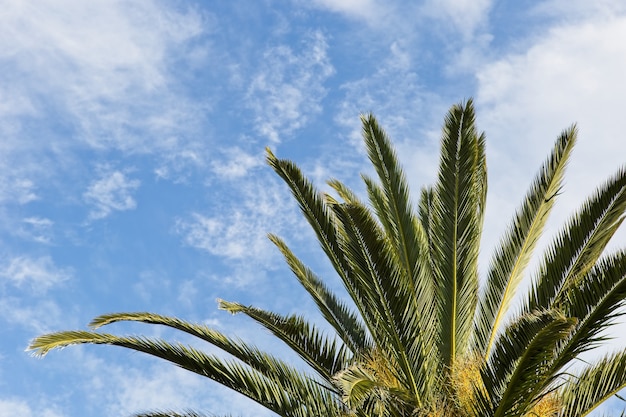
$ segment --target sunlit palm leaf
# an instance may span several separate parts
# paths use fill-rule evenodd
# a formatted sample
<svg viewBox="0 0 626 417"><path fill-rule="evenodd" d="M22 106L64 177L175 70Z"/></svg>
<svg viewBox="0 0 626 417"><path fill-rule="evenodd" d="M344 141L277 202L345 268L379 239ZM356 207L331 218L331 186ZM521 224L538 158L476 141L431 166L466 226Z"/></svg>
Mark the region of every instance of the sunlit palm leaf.
<svg viewBox="0 0 626 417"><path fill-rule="evenodd" d="M477 262L480 240L480 211L486 186L478 181L484 181L483 167L484 157L484 137L478 134L474 125L475 119L472 101L468 101L466 105L454 105L446 117L443 132L438 181L434 189L433 203L430 213L433 220L431 234L434 248L433 255L435 267L433 272L438 288L440 307L440 349L444 364L451 365L456 358L457 353L465 351L471 335L478 289Z"/></svg>
<svg viewBox="0 0 626 417"><path fill-rule="evenodd" d="M621 224L626 207L626 170L622 169L602 186L583 204L581 208L566 224L565 228L558 235L547 251L538 276L537 283L533 288L526 306L525 310L530 311L537 308L550 308L555 299L558 303L559 294L563 295L568 285L575 285L578 278L584 276L600 257L609 241Z"/></svg>
<svg viewBox="0 0 626 417"><path fill-rule="evenodd" d="M565 168L576 139L576 130L572 127L561 134L556 143L551 154L540 170L526 196L522 205L515 215L508 231L503 238L492 259L487 277L485 289L482 293L476 317L476 349L488 358L500 326L531 257L536 244L540 237L561 186Z"/></svg>

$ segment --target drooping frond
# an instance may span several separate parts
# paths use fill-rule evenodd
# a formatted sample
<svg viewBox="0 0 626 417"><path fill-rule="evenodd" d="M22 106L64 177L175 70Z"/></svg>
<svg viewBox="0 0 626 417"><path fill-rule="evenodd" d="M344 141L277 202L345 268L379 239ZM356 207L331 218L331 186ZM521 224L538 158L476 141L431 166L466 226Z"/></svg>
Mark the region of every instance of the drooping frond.
<svg viewBox="0 0 626 417"><path fill-rule="evenodd" d="M285 316L237 303L219 300L219 308L234 314L243 313L262 325L284 342L324 378L330 382L334 374L347 367L350 361L351 356L344 346L339 346L336 341L326 337L300 316L296 315Z"/></svg>
<svg viewBox="0 0 626 417"><path fill-rule="evenodd" d="M431 227L430 235L433 240L433 258L434 262L433 275L437 285L440 305L440 346L443 363L448 366L452 365L457 354L466 350L471 335L478 290L478 269L477 262L479 250L482 213L485 192L484 137L476 132L473 104L471 100L464 105L454 105L446 117L443 132L438 180L433 190L433 199L430 207Z"/></svg>
<svg viewBox="0 0 626 417"><path fill-rule="evenodd" d="M500 326L531 257L536 244L540 237L561 186L565 168L576 139L576 129L572 127L561 134L556 143L551 154L540 170L527 193L523 203L516 213L509 229L501 241L492 259L487 276L487 282L481 297L476 317L476 349L488 358Z"/></svg>
<svg viewBox="0 0 626 417"><path fill-rule="evenodd" d="M265 360L273 364L262 372L237 362L223 359L203 352L193 347L177 343L173 344L162 340L139 337L121 337L110 334L82 331L66 331L41 336L32 341L29 348L38 356L46 355L50 350L78 344L103 344L119 346L158 357L187 370L209 378L244 395L280 415L287 417L305 417L319 413L323 415L337 415L340 408L333 393L312 379L279 360L265 354Z"/></svg>
<svg viewBox="0 0 626 417"><path fill-rule="evenodd" d="M307 267L300 261L280 238L274 235L269 235L270 240L279 248L291 270L299 281L311 296L323 316L334 329L345 344L353 353L357 353L368 350L371 344L367 331L362 322L354 311L336 297L320 279Z"/></svg>
<svg viewBox="0 0 626 417"><path fill-rule="evenodd" d="M172 317L163 316L151 313L116 313L103 315L93 319L89 326L95 329L115 322L128 321L133 321L151 324L159 324L179 330L196 337L219 348L245 363L254 369L264 374L273 372L275 366L276 359L266 353L261 351L255 347L237 339L230 338L215 330L203 325L191 323Z"/></svg>
<svg viewBox="0 0 626 417"><path fill-rule="evenodd" d="M590 366L577 376L572 376L562 388L562 393L563 408L558 417L583 417L588 415L603 402L619 392L622 388L626 387L626 352L622 351L611 355L606 356L597 363Z"/></svg>
<svg viewBox="0 0 626 417"><path fill-rule="evenodd" d="M584 203L577 213L567 222L565 227L557 236L552 244L546 252L545 258L541 266L536 283L533 287L525 307L526 312L535 309L550 308L554 302L561 303L567 288L572 285L576 285L577 281L589 271L600 257L609 241L621 224L626 207L626 169L621 169L603 185L588 199Z"/></svg>

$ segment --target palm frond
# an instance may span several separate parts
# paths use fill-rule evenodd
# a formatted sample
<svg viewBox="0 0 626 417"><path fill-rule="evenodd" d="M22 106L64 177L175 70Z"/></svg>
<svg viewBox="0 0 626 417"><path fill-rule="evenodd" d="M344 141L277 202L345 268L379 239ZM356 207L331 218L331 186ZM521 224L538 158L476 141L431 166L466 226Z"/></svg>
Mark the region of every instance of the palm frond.
<svg viewBox="0 0 626 417"><path fill-rule="evenodd" d="M341 248L350 260L356 281L353 286L360 289L362 300L358 303L364 307L361 312L379 349L389 353L398 365L398 379L404 382L417 398L422 399L429 395L436 377L432 372L432 360L435 347L426 345L417 320L414 315L420 313L415 310L415 301L400 270L388 241L383 238L383 232L372 217L367 209L361 206L343 204L334 207L338 219L343 222L346 237Z"/></svg>
<svg viewBox="0 0 626 417"><path fill-rule="evenodd" d="M204 325L192 323L175 318L149 313L138 312L140 313L117 313L102 315L93 319L89 325L93 329L97 329L103 326L117 322L132 321L162 325L179 330L196 337L217 347L233 356L263 374L270 375L276 367L277 359L242 341L237 339L230 338L219 332ZM335 349L339 350L334 344L324 345L325 340L313 329L308 329L310 334L303 335L303 340L307 336L318 337L318 346L321 350L317 353L321 359L324 354L331 356ZM328 371L324 372L324 366L333 361L325 357L327 361L317 366L321 369L314 368L324 377ZM298 323L307 327L308 323ZM330 380L331 372L326 379ZM340 350L343 355L346 353Z"/></svg>
<svg viewBox="0 0 626 417"><path fill-rule="evenodd" d="M528 393L537 390L543 391L550 388L554 375L547 372L548 362L557 344L568 336L577 320L568 318L555 311L538 311L523 315L509 325L505 331L497 338L494 348L486 367L482 372L485 393L478 391L478 395L485 398L483 402L491 402L495 408L494 416L522 415L525 410L531 408L533 397L529 397ZM506 414L514 411L520 414Z"/></svg>
<svg viewBox="0 0 626 417"><path fill-rule="evenodd" d="M338 241L338 236L341 231L337 229L338 225L334 217L333 211L325 201L323 196L302 173L295 163L288 160L279 159L267 148L266 153L267 162L289 187L303 214L312 227L323 250L350 293L348 276L351 272L349 266L340 249Z"/></svg>
<svg viewBox="0 0 626 417"><path fill-rule="evenodd" d="M601 333L613 323L617 317L624 314L623 308L626 304L626 251L621 251L602 259L587 273L577 285L570 287L565 295L564 312L568 317L577 317L579 322L574 331L565 343L561 344L553 360L552 366L554 372L568 364L572 360L582 353L596 347L607 338Z"/></svg>
<svg viewBox="0 0 626 417"><path fill-rule="evenodd" d="M594 192L592 196L586 200L580 209L567 223L565 227L557 236L548 250L540 268L536 282L532 289L525 307L526 312L538 308L550 308L554 302L560 303L568 286L575 285L579 278L585 275L600 257L609 241L621 224L626 207L626 169L620 169L616 174Z"/></svg>
<svg viewBox="0 0 626 417"><path fill-rule="evenodd" d="M269 234L269 238L280 250L293 273L312 298L323 316L334 329L342 340L354 354L364 351L369 350L371 343L367 330L356 313L343 302L339 300L317 276L296 257L283 240L277 236Z"/></svg>
<svg viewBox="0 0 626 417"><path fill-rule="evenodd" d="M334 394L309 377L278 360L274 360L267 356L266 360L273 362L273 367L262 373L245 365L207 354L192 347L178 343L173 344L162 340L142 337L121 337L110 334L85 331L64 331L41 336L32 341L29 348L38 356L43 356L51 350L79 344L104 344L118 346L148 354L168 361L182 368L213 380L244 395L281 416L305 417L315 413L338 413L340 407Z"/></svg>
<svg viewBox="0 0 626 417"><path fill-rule="evenodd" d="M465 351L470 340L478 290L478 269L477 264L480 240L481 213L486 187L478 182L484 181L483 169L484 157L484 137L478 134L474 126L475 118L472 100L464 104L454 106L446 117L443 131L438 181L434 189L433 203L430 212L432 223L431 237L434 245L434 267L433 272L438 288L440 307L440 328L441 355L444 365L452 365L458 352Z"/></svg>
<svg viewBox="0 0 626 417"><path fill-rule="evenodd" d="M316 328L301 317L297 315L284 316L256 308L236 303L219 300L219 308L234 314L243 313L262 325L284 342L325 379L330 382L333 375L348 366L351 356L344 345L338 345L335 340L329 339L319 332Z"/></svg>
<svg viewBox="0 0 626 417"><path fill-rule="evenodd" d="M433 293L432 282L424 279L422 271L426 257L428 246L422 225L418 221L412 205L408 185L403 171L399 164L394 150L386 134L375 119L373 115L361 116L363 127L363 136L369 158L377 172L380 183L380 188L374 187L372 182L365 178L372 205L376 208L377 214L382 223L387 235L391 240L399 261L409 278L410 290L415 294L422 294L427 298Z"/></svg>
<svg viewBox="0 0 626 417"><path fill-rule="evenodd" d="M622 388L626 387L626 352L622 352L617 353L606 356L593 365L587 368L577 376L570 378L564 386L562 390L563 409L558 417L583 417L588 415L603 402L619 392Z"/></svg>
<svg viewBox="0 0 626 417"><path fill-rule="evenodd" d="M561 134L556 143L551 154L540 170L520 207L514 217L510 227L498 246L490 264L485 289L481 294L479 306L476 316L476 349L488 358L503 319L530 260L536 244L540 237L561 186L566 165L576 140L576 129L572 127Z"/></svg>
<svg viewBox="0 0 626 417"><path fill-rule="evenodd" d="M419 207L419 220L422 224L428 243L428 271L432 278L433 272L435 268L434 263L435 256L434 253L435 248L434 247L433 224L434 190L432 186L427 187L423 187L421 191L418 209Z"/></svg>

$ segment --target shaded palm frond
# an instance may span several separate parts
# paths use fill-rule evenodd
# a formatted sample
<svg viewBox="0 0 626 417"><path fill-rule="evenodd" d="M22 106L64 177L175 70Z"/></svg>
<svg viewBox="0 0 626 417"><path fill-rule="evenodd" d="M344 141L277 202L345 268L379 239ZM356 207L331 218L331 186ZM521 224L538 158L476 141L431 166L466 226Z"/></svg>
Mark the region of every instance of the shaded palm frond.
<svg viewBox="0 0 626 417"><path fill-rule="evenodd" d="M403 171L399 164L394 150L389 139L372 114L362 117L363 135L369 158L377 172L381 187L375 187L372 181L364 177L370 197L370 201L374 207L389 239L393 242L393 246L399 261L409 278L410 290L415 294L423 294L428 297L433 291L432 282L424 279L421 272L427 252L428 245L422 225L418 221L412 205L408 185Z"/></svg>
<svg viewBox="0 0 626 417"><path fill-rule="evenodd" d="M370 350L371 342L367 330L360 319L354 311L336 297L318 277L296 257L283 240L273 234L268 237L280 250L290 268L303 287L307 290L325 319L335 330L340 338L349 348L354 353Z"/></svg>
<svg viewBox="0 0 626 417"><path fill-rule="evenodd" d="M527 193L523 203L516 213L508 230L498 246L490 264L485 289L482 293L476 316L476 350L488 358L499 330L502 319L504 318L519 283L530 260L536 244L540 237L561 186L564 171L576 139L576 129L572 127L562 133L556 142L551 154L540 170Z"/></svg>
<svg viewBox="0 0 626 417"><path fill-rule="evenodd" d="M428 243L428 272L431 277L433 276L435 267L434 262L435 257L434 252L435 249L433 244L434 240L433 233L433 224L434 190L432 186L427 187L423 187L421 191L418 209L419 207L419 220L422 224Z"/></svg>

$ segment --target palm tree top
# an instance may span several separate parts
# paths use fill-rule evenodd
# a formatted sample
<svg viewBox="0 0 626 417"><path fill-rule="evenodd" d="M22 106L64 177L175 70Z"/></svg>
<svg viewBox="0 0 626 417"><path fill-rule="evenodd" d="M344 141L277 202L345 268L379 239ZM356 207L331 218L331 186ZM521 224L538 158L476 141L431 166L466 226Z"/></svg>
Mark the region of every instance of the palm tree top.
<svg viewBox="0 0 626 417"><path fill-rule="evenodd" d="M282 416L398 416L584 417L626 385L626 350L608 355L574 373L573 365L581 355L605 342L604 330L614 322L626 300L626 250L606 252L606 245L622 223L626 206L626 169L621 168L584 201L541 255L534 252L562 186L566 167L578 136L575 125L561 132L493 253L485 276L479 277L478 260L487 197L486 136L477 129L472 99L451 107L443 124L438 175L434 184L423 187L417 199L412 199L406 177L388 136L371 113L361 117L365 147L376 177L363 176L368 202L337 180L328 181L335 195L321 193L292 161L277 158L268 148L266 161L286 183L350 298L342 301L278 236L269 235L294 275L336 334L329 336L300 314L284 315L234 302L219 300L220 309L245 315L271 332L309 364L310 372L298 370L295 366L238 339L232 339L206 326L152 313L115 313L95 318L89 331L68 331L39 336L28 347L39 357L56 348L77 344L112 344L153 355L221 383ZM200 338L234 357L230 361L187 345L138 336L121 336L100 332L99 328L118 321L134 321L167 326ZM519 294L518 285L528 277L532 283L526 294ZM150 416L198 416L191 412L183 414L155 412ZM539 255L539 268L529 271L530 260ZM521 307L512 312L514 297L521 301Z"/></svg>

